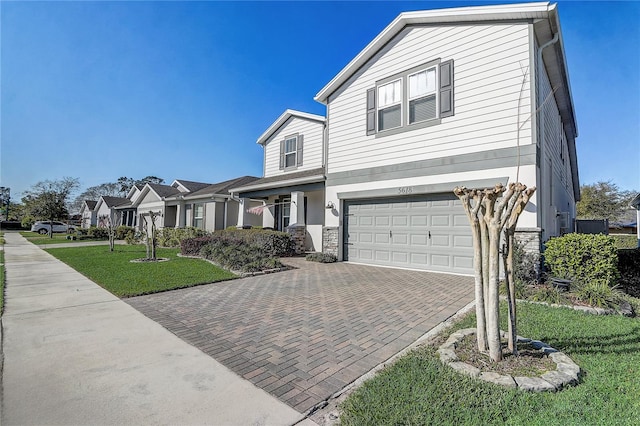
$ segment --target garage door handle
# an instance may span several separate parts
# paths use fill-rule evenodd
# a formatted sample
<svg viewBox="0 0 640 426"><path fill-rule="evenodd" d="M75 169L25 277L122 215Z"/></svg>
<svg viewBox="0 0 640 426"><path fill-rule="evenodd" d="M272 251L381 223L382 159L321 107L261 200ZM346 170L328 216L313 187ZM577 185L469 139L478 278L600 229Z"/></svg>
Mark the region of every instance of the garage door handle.
<svg viewBox="0 0 640 426"><path fill-rule="evenodd" d="M431 234L429 230L428 233L428 238L431 239Z"/></svg>
<svg viewBox="0 0 640 426"><path fill-rule="evenodd" d="M389 237L392 238L392 232L390 229L389 233Z"/></svg>

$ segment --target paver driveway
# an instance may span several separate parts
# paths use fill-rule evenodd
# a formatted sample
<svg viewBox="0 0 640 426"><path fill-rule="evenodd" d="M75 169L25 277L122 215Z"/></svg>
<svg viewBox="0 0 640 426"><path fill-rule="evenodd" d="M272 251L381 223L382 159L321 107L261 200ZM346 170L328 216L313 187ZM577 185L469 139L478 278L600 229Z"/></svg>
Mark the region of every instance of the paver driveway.
<svg viewBox="0 0 640 426"><path fill-rule="evenodd" d="M301 412L306 411L406 347L433 327L453 314L473 300L473 278L467 277L341 263L323 264L296 259L287 259L299 269L186 289L126 299L129 304L239 374Z"/></svg>

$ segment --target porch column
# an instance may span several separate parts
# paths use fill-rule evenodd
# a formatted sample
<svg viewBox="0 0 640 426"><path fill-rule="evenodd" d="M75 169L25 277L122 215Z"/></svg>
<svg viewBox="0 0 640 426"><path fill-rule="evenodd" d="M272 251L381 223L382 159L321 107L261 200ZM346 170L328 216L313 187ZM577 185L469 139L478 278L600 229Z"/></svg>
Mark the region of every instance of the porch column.
<svg viewBox="0 0 640 426"><path fill-rule="evenodd" d="M251 223L249 215L251 214L246 211L250 208L250 202L249 198L239 198L237 229L238 228L242 228L247 225L250 225Z"/></svg>
<svg viewBox="0 0 640 426"><path fill-rule="evenodd" d="M186 211L184 202L181 202L177 204L176 209L176 213L177 219L175 227L178 228L184 228L186 225Z"/></svg>
<svg viewBox="0 0 640 426"><path fill-rule="evenodd" d="M289 226L295 225L298 226L305 226L304 213L304 192L298 191L291 192L290 222Z"/></svg>

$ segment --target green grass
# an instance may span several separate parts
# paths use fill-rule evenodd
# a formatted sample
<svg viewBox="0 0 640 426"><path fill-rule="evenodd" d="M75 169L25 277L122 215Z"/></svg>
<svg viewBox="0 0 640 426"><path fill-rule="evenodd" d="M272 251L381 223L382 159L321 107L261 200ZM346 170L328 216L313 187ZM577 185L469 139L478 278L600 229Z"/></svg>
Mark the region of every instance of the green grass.
<svg viewBox="0 0 640 426"><path fill-rule="evenodd" d="M126 297L147 294L208 283L232 279L235 275L201 259L182 258L177 256L178 249L158 249L156 256L170 258L169 262L147 263L130 263L132 259L144 258L146 256L145 247L139 245L129 246L117 245L114 252L110 252L108 246L89 246L45 249L51 254L72 267L115 295L121 297Z"/></svg>
<svg viewBox="0 0 640 426"><path fill-rule="evenodd" d="M67 236L72 234L60 233L54 233L51 239L48 234L42 235L34 232L26 231L21 231L20 234L26 238L30 242L37 245L55 244L66 243L75 243L85 241L109 241L106 239L92 240L75 240L67 239Z"/></svg>
<svg viewBox="0 0 640 426"><path fill-rule="evenodd" d="M600 316L590 315L564 308L560 309L531 304L519 304L519 335L542 340L569 355L585 372L578 386L555 393L529 393L508 389L462 376L440 363L432 346L421 347L407 355L356 390L342 405L341 425L489 425L496 424L519 425L637 425L640 417L640 320L616 316ZM475 327L475 316L469 315L453 328Z"/></svg>

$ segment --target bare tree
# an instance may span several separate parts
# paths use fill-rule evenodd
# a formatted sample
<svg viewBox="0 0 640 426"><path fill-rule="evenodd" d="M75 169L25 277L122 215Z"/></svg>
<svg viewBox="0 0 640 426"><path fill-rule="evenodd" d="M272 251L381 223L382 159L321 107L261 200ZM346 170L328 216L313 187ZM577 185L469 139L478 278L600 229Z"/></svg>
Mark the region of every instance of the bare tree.
<svg viewBox="0 0 640 426"><path fill-rule="evenodd" d="M145 237L146 253L146 258L150 260L157 260L156 250L157 248L157 238L156 219L162 215L161 211L153 212L155 211L149 211L148 213L141 215L142 221L142 229L144 233Z"/></svg>
<svg viewBox="0 0 640 426"><path fill-rule="evenodd" d="M111 212L109 214L101 215L99 218L104 225L107 230L108 234L110 251L113 252L115 247L115 242L116 238L118 222L117 213Z"/></svg>
<svg viewBox="0 0 640 426"><path fill-rule="evenodd" d="M477 342L479 352L488 352L491 359L496 362L502 360L499 323L499 288L500 260L499 251L503 228L507 227L506 235L508 242L505 247L508 252L505 262L511 278L508 285L510 289L510 336L516 335L515 317L515 296L515 288L513 284L513 243L517 220L535 190L520 183L511 183L505 188L501 183L490 189L468 189L464 187L455 187L454 192L461 201L471 225L474 251L474 267L477 325ZM514 339L510 338L510 348L515 349Z"/></svg>

